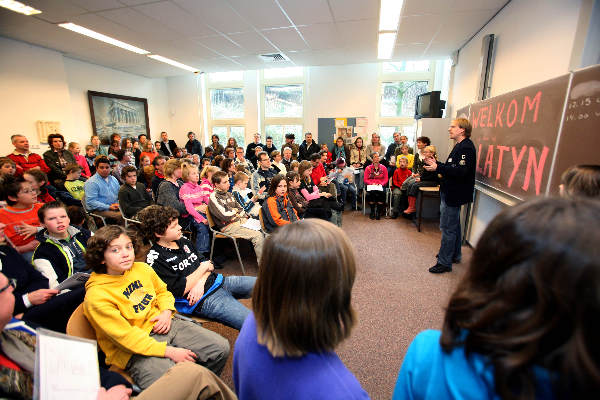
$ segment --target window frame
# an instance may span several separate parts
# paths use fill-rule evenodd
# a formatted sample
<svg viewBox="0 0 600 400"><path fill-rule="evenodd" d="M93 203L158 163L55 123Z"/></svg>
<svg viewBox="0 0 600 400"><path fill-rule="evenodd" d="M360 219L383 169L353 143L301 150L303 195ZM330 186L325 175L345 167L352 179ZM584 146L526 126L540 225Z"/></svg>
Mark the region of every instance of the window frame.
<svg viewBox="0 0 600 400"><path fill-rule="evenodd" d="M244 128L244 137L245 139L247 129L246 124L246 103L247 99L243 77L243 72L242 75L242 80L222 81L222 80L211 82L211 79L206 79L207 124L208 132L208 144L211 143L210 139L213 133L213 127L227 127L227 138L220 138L220 143L224 145L230 136L231 128L239 126ZM243 105L244 115L240 118L213 118L212 111L212 100L211 91L216 89L241 89L244 100ZM246 143L241 144L237 144L245 147Z"/></svg>

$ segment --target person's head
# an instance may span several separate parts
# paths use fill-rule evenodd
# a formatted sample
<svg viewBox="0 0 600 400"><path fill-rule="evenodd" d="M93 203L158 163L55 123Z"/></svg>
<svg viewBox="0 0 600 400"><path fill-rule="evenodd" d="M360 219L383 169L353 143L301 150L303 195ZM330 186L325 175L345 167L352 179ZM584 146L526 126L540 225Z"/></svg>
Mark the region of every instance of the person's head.
<svg viewBox="0 0 600 400"><path fill-rule="evenodd" d="M137 169L133 166L128 165L123 168L121 172L121 178L125 184L135 187L135 186L137 182Z"/></svg>
<svg viewBox="0 0 600 400"><path fill-rule="evenodd" d="M77 164L73 163L65 166L64 172L65 172L67 180L76 180L80 178L81 177L82 167Z"/></svg>
<svg viewBox="0 0 600 400"><path fill-rule="evenodd" d="M164 168L167 158L163 156L157 156L153 159L152 164L157 172L162 175L164 175Z"/></svg>
<svg viewBox="0 0 600 400"><path fill-rule="evenodd" d="M16 170L16 165L14 161L8 157L0 157L0 177L9 176L11 176L15 174Z"/></svg>
<svg viewBox="0 0 600 400"><path fill-rule="evenodd" d="M600 328L589 319L600 312L600 292L598 288L600 280L600 202L584 198L570 199L557 198L540 198L507 208L492 220L480 238L474 251L469 268L450 299L444 320L441 344L446 351L464 345L466 353L478 353L487 358L494 371L496 393L503 398L513 398L517 392L524 398L534 398L535 376L533 367L547 368L549 375L557 374L554 392L568 394L566 398L584 398L598 391L598 376L600 369L597 340Z"/></svg>
<svg viewBox="0 0 600 400"><path fill-rule="evenodd" d="M86 221L86 215L82 207L74 205L73 205L66 207L68 218L69 216L70 223L71 225L80 226L84 225Z"/></svg>
<svg viewBox="0 0 600 400"><path fill-rule="evenodd" d="M400 169L406 169L408 166L408 161L407 157L404 156L400 156L398 160L398 164Z"/></svg>
<svg viewBox="0 0 600 400"><path fill-rule="evenodd" d="M319 152L320 158L320 162L322 163L326 163L327 161L328 155L327 151L323 150Z"/></svg>
<svg viewBox="0 0 600 400"><path fill-rule="evenodd" d="M213 174L211 179L212 183L215 188L216 189L221 191L224 192L228 191L229 187L229 178L227 173L223 171L218 171Z"/></svg>
<svg viewBox="0 0 600 400"><path fill-rule="evenodd" d="M270 148L271 147L273 146L273 138L271 136L267 136L266 141L266 146Z"/></svg>
<svg viewBox="0 0 600 400"><path fill-rule="evenodd" d="M381 143L380 137L379 134L375 133L373 133L371 139L371 144L374 145L380 145Z"/></svg>
<svg viewBox="0 0 600 400"><path fill-rule="evenodd" d="M141 145L140 145L139 141L138 141L134 139L132 145L132 149L130 150L140 150Z"/></svg>
<svg viewBox="0 0 600 400"><path fill-rule="evenodd" d="M109 143L114 143L115 141L120 143L122 138L121 139L121 135L117 133L112 133L114 134L111 134L109 139Z"/></svg>
<svg viewBox="0 0 600 400"><path fill-rule="evenodd" d="M464 138L468 138L471 136L472 126L468 119L462 118L458 118L454 120L453 119L448 129L450 135L450 139L457 141L459 141Z"/></svg>
<svg viewBox="0 0 600 400"><path fill-rule="evenodd" d="M371 155L371 157L373 164L379 164L380 160L380 156L378 152L373 152Z"/></svg>
<svg viewBox="0 0 600 400"><path fill-rule="evenodd" d="M160 141L156 141L154 144L155 151L157 151L161 149L162 145Z"/></svg>
<svg viewBox="0 0 600 400"><path fill-rule="evenodd" d="M109 159L106 156L102 155L95 158L94 164L96 169L96 173L103 178L107 178L110 174L111 170L110 163Z"/></svg>
<svg viewBox="0 0 600 400"><path fill-rule="evenodd" d="M52 150L62 150L64 147L65 142L64 139L63 135L62 135L58 133L52 133L54 134L49 134L47 140L48 144Z"/></svg>
<svg viewBox="0 0 600 400"><path fill-rule="evenodd" d="M95 158L96 154L96 148L92 145L86 145L85 150L86 154L86 158L87 157L91 159Z"/></svg>
<svg viewBox="0 0 600 400"><path fill-rule="evenodd" d="M242 189L240 190L246 189L249 179L248 175L244 172L236 172L234 176L234 185L240 189Z"/></svg>
<svg viewBox="0 0 600 400"><path fill-rule="evenodd" d="M138 141L140 144L142 148L144 148L143 147L147 141L147 135L145 134L139 134L138 137Z"/></svg>
<svg viewBox="0 0 600 400"><path fill-rule="evenodd" d="M257 156L258 164L260 168L265 170L269 169L271 165L269 157L267 153L263 151L260 151Z"/></svg>
<svg viewBox="0 0 600 400"><path fill-rule="evenodd" d="M234 147L227 147L224 151L225 157L227 158L231 158L231 159L235 158L235 151Z"/></svg>
<svg viewBox="0 0 600 400"><path fill-rule="evenodd" d="M196 140L195 139L195 133L191 131L189 132L188 132L187 136L190 141Z"/></svg>
<svg viewBox="0 0 600 400"><path fill-rule="evenodd" d="M22 153L28 153L29 151L29 144L28 140L24 135L16 134L11 136L11 141L17 152Z"/></svg>
<svg viewBox="0 0 600 400"><path fill-rule="evenodd" d="M290 160L292 157L292 149L289 147L285 147L283 150L283 158L287 160Z"/></svg>
<svg viewBox="0 0 600 400"><path fill-rule="evenodd" d="M46 228L49 234L60 238L67 237L68 235L67 229L70 224L70 219L67 212L66 206L62 203L58 201L53 201L44 204L37 212L38 218L42 226Z"/></svg>
<svg viewBox="0 0 600 400"><path fill-rule="evenodd" d="M318 166L321 161L321 155L318 153L312 153L309 158L313 168Z"/></svg>
<svg viewBox="0 0 600 400"><path fill-rule="evenodd" d="M215 166L210 165L203 168L200 177L201 179L205 179L209 181L212 185L212 176L217 172L221 170L219 168Z"/></svg>
<svg viewBox="0 0 600 400"><path fill-rule="evenodd" d="M430 145L425 147L424 147L422 151L423 155L425 158L430 157L436 157L436 150L435 146Z"/></svg>
<svg viewBox="0 0 600 400"><path fill-rule="evenodd" d="M226 147L236 148L237 146L237 142L235 138L233 137L229 137L227 141L227 145Z"/></svg>
<svg viewBox="0 0 600 400"><path fill-rule="evenodd" d="M140 167L150 166L151 164L150 158L148 155L144 155L140 157Z"/></svg>
<svg viewBox="0 0 600 400"><path fill-rule="evenodd" d="M168 136L167 132L163 132L165 131L161 132L160 137L161 135L161 139L163 142L167 142L168 140Z"/></svg>
<svg viewBox="0 0 600 400"><path fill-rule="evenodd" d="M295 139L295 135L291 133L289 133L285 135L285 141L287 144L291 144L293 143Z"/></svg>
<svg viewBox="0 0 600 400"><path fill-rule="evenodd" d="M354 142L354 146L359 149L363 147L363 141L362 137L357 137Z"/></svg>
<svg viewBox="0 0 600 400"><path fill-rule="evenodd" d="M201 169L203 169L211 164L211 160L208 158L202 158L201 163Z"/></svg>
<svg viewBox="0 0 600 400"><path fill-rule="evenodd" d="M118 161L122 163L123 164L128 164L129 160L128 151L125 149L120 149L116 151L115 150L114 154Z"/></svg>
<svg viewBox="0 0 600 400"><path fill-rule="evenodd" d="M111 143L109 151L113 153L113 154L117 151L121 149L121 144L120 140L113 140Z"/></svg>
<svg viewBox="0 0 600 400"><path fill-rule="evenodd" d="M342 137L338 137L336 140L336 146L339 147L343 147L344 145L344 139Z"/></svg>
<svg viewBox="0 0 600 400"><path fill-rule="evenodd" d="M146 141L143 145L143 151L152 153L154 150L153 145L151 141Z"/></svg>
<svg viewBox="0 0 600 400"><path fill-rule="evenodd" d="M402 135L398 138L400 138L400 142L403 144L406 144L408 141L408 137L406 135Z"/></svg>
<svg viewBox="0 0 600 400"><path fill-rule="evenodd" d="M274 162L278 163L281 162L282 158L282 157L281 153L277 150L273 150L275 151L271 152L271 156Z"/></svg>
<svg viewBox="0 0 600 400"><path fill-rule="evenodd" d="M192 154L191 157L192 162L196 165L198 166L200 163L200 155L196 154Z"/></svg>
<svg viewBox="0 0 600 400"><path fill-rule="evenodd" d="M126 150L131 149L132 149L133 144L131 138L123 138L121 141L121 148Z"/></svg>
<svg viewBox="0 0 600 400"><path fill-rule="evenodd" d="M298 189L300 185L300 176L297 172L293 171L290 171L286 173L286 179L288 186L289 189Z"/></svg>
<svg viewBox="0 0 600 400"><path fill-rule="evenodd" d="M258 132L254 134L253 139L255 144L260 142L261 135Z"/></svg>
<svg viewBox="0 0 600 400"><path fill-rule="evenodd" d="M561 176L560 193L563 197L587 197L595 199L600 199L600 165L576 165L566 170Z"/></svg>
<svg viewBox="0 0 600 400"><path fill-rule="evenodd" d="M243 160L244 158L244 148L239 146L235 149L236 158L240 160Z"/></svg>
<svg viewBox="0 0 600 400"><path fill-rule="evenodd" d="M320 145L322 151L328 152L328 145L326 143L322 143L321 146Z"/></svg>
<svg viewBox="0 0 600 400"><path fill-rule="evenodd" d="M401 153L404 155L408 155L409 153L409 146L405 144L402 144L400 147Z"/></svg>
<svg viewBox="0 0 600 400"><path fill-rule="evenodd" d="M137 240L136 235L129 231L128 229L118 225L107 225L97 230L94 235L88 240L85 255L84 255L87 267L97 274L121 275L132 267L135 257L135 252L137 249Z"/></svg>
<svg viewBox="0 0 600 400"><path fill-rule="evenodd" d="M416 145L419 150L421 150L426 146L430 145L431 143L431 139L430 141L429 137L423 136L416 138Z"/></svg>
<svg viewBox="0 0 600 400"><path fill-rule="evenodd" d="M141 224L141 232L143 232L144 238L147 241L156 243L159 240L167 243L175 241L181 238L182 234L182 229L178 222L179 212L172 207L157 205L152 205L145 208L138 213L137 217Z"/></svg>
<svg viewBox="0 0 600 400"><path fill-rule="evenodd" d="M170 159L165 163L164 170L164 176L167 178L173 179L177 179L181 178L181 161L178 159Z"/></svg>
<svg viewBox="0 0 600 400"><path fill-rule="evenodd" d="M312 143L313 139L312 137L312 133L311 132L307 132L305 135L305 139L308 144Z"/></svg>
<svg viewBox="0 0 600 400"><path fill-rule="evenodd" d="M90 139L90 144L96 148L98 148L100 145L100 139L98 135L92 135Z"/></svg>
<svg viewBox="0 0 600 400"><path fill-rule="evenodd" d="M335 164L337 168L342 169L346 167L346 163L344 159L345 158L339 158L337 159Z"/></svg>
<svg viewBox="0 0 600 400"><path fill-rule="evenodd" d="M38 169L31 169L24 172L23 176L25 180L31 184L32 188L38 190L45 185L48 181L47 175L42 171Z"/></svg>
<svg viewBox="0 0 600 400"><path fill-rule="evenodd" d="M0 273L0 329L4 329L5 326L10 322L13 317L15 301L15 296L13 292L16 287L17 283L16 279L9 279L2 273ZM2 231L5 229L2 227Z"/></svg>
<svg viewBox="0 0 600 400"><path fill-rule="evenodd" d="M180 148L176 148L174 152L174 156L177 158L182 158L183 156L183 150Z"/></svg>
<svg viewBox="0 0 600 400"><path fill-rule="evenodd" d="M2 185L2 189L4 200L6 200L7 204L11 206L15 206L23 208L31 206L37 202L37 197L38 191L27 181L22 177L14 177L6 178Z"/></svg>
<svg viewBox="0 0 600 400"><path fill-rule="evenodd" d="M219 139L220 140L218 135L217 134L213 134L211 137L211 142L212 140L213 145L217 145L219 143Z"/></svg>
<svg viewBox="0 0 600 400"><path fill-rule="evenodd" d="M302 160L299 165L299 170L298 172L302 180L310 181L308 180L312 179L310 177L311 172L312 174L313 167L311 162L307 160Z"/></svg>
<svg viewBox="0 0 600 400"><path fill-rule="evenodd" d="M301 356L308 353L320 353L334 350L338 344L348 337L355 322L355 314L351 304L351 294L356 272L356 265L353 249L349 239L343 231L331 223L316 219L307 219L280 227L265 240L256 284L253 291L253 304L257 327L258 342L266 346L272 356Z"/></svg>
<svg viewBox="0 0 600 400"><path fill-rule="evenodd" d="M293 171L298 172L299 164L300 163L296 160L293 160L290 164L290 170Z"/></svg>
<svg viewBox="0 0 600 400"><path fill-rule="evenodd" d="M268 189L268 196L274 196L279 197L285 195L287 192L287 182L284 175L278 174L271 179L269 188Z"/></svg>
<svg viewBox="0 0 600 400"><path fill-rule="evenodd" d="M259 153L263 151L263 148L260 146L256 146L254 150L255 152L255 154L257 157Z"/></svg>
<svg viewBox="0 0 600 400"><path fill-rule="evenodd" d="M221 170L229 174L229 175L233 175L235 172L235 165L232 158L227 158L223 159L220 165Z"/></svg>
<svg viewBox="0 0 600 400"><path fill-rule="evenodd" d="M182 179L186 182L198 183L200 177L198 168L195 164L186 162L182 164Z"/></svg>
<svg viewBox="0 0 600 400"><path fill-rule="evenodd" d="M400 143L400 133L396 131L396 132L393 133L393 139L396 144Z"/></svg>

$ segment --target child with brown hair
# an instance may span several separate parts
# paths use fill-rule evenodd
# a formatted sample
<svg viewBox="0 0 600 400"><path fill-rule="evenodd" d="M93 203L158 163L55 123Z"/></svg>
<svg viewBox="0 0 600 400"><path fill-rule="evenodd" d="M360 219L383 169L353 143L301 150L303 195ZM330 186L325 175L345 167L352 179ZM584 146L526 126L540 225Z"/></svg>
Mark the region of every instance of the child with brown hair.
<svg viewBox="0 0 600 400"><path fill-rule="evenodd" d="M82 171L81 175L86 178L88 178L92 175L87 162L86 157L80 154L81 149L79 143L73 142L68 143L68 149L73 155L78 165L81 167Z"/></svg>
<svg viewBox="0 0 600 400"><path fill-rule="evenodd" d="M82 172L81 166L78 164L68 164L65 168L66 179L64 185L67 190L75 199L80 200L84 197L84 182L80 179Z"/></svg>

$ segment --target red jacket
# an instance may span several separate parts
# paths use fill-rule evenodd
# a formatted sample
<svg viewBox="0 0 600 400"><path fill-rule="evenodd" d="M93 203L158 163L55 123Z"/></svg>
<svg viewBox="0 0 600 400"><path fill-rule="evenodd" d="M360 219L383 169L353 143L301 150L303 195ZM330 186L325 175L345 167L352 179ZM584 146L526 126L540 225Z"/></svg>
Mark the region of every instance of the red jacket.
<svg viewBox="0 0 600 400"><path fill-rule="evenodd" d="M313 167L313 172L312 170L311 177L312 179L314 184L318 186L322 177L326 177L326 173L322 163L320 162L319 162L317 167Z"/></svg>
<svg viewBox="0 0 600 400"><path fill-rule="evenodd" d="M406 168L405 169L397 168L394 173L392 179L393 188L394 187L400 188L404 182L411 174L412 173L410 169Z"/></svg>
<svg viewBox="0 0 600 400"><path fill-rule="evenodd" d="M47 174L50 170L50 169L40 155L33 153L29 153L27 158L21 154L16 154L13 152L7 156L14 161L16 165L16 170L15 175L19 176L23 174L23 172L33 168L39 166L41 170Z"/></svg>

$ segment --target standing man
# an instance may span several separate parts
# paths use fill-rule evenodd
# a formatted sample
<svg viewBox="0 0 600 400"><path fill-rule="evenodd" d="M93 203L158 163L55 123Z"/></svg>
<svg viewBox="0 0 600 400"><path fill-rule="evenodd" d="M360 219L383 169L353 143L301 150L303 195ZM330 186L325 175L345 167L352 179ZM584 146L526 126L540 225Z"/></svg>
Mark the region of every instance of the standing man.
<svg viewBox="0 0 600 400"><path fill-rule="evenodd" d="M175 156L175 152L178 147L173 139L168 139L168 135L165 131L161 132L161 150L162 154L169 157L173 157Z"/></svg>
<svg viewBox="0 0 600 400"><path fill-rule="evenodd" d="M50 170L40 155L29 152L29 144L28 139L23 135L17 134L10 137L15 150L7 156L14 161L16 166L16 170L15 175L20 176L26 171L30 169L39 169L47 174Z"/></svg>
<svg viewBox="0 0 600 400"><path fill-rule="evenodd" d="M278 149L274 146L273 142L273 138L271 136L267 136L266 139L266 144L263 148L263 149L271 158L271 153Z"/></svg>
<svg viewBox="0 0 600 400"><path fill-rule="evenodd" d="M188 154L196 154L200 157L202 157L202 146L200 142L195 138L195 133L190 131L187 135L188 139L188 141L185 146L185 150L186 149Z"/></svg>
<svg viewBox="0 0 600 400"><path fill-rule="evenodd" d="M308 131L305 135L305 139L299 147L299 161L304 160L310 160L310 156L315 153L319 153L320 149L317 143L313 142L312 133Z"/></svg>
<svg viewBox="0 0 600 400"><path fill-rule="evenodd" d="M441 202L440 207L440 229L442 233L441 244L436 265L428 270L432 273L452 272L452 263L461 263L461 234L460 215L461 205L473 202L473 196L475 177L476 152L474 144L470 139L472 128L470 121L461 117L452 121L448 130L450 139L454 140L456 144L447 159L446 163L437 163L433 157L426 158L424 168L428 171L435 171L442 176L440 187Z"/></svg>
<svg viewBox="0 0 600 400"><path fill-rule="evenodd" d="M248 145L246 149L245 159L251 160L256 157L255 149L258 145L259 146L264 149L264 145L260 143L260 140L261 136L258 132L254 134L253 142Z"/></svg>
<svg viewBox="0 0 600 400"><path fill-rule="evenodd" d="M299 145L295 143L294 142L295 138L295 134L289 133L285 135L285 142L282 146L281 149L282 155L283 153L284 148L289 147L292 151L292 156L294 160L298 160L299 149Z"/></svg>

